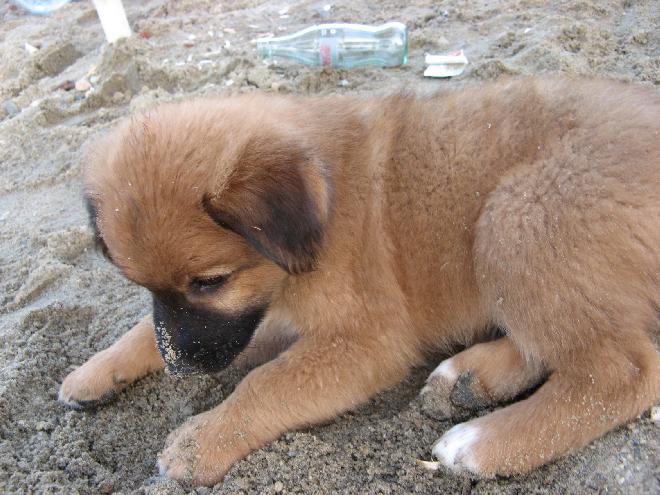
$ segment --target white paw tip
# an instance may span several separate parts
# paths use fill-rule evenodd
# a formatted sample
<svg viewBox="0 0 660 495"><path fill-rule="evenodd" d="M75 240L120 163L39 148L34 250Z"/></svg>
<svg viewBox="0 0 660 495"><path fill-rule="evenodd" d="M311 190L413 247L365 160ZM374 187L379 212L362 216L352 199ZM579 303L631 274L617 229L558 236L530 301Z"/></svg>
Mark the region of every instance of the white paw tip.
<svg viewBox="0 0 660 495"><path fill-rule="evenodd" d="M472 453L472 447L479 439L480 435L480 431L479 427L464 422L453 427L444 434L434 445L432 451L433 456L449 468L455 471L465 471L478 472L477 466Z"/></svg>
<svg viewBox="0 0 660 495"><path fill-rule="evenodd" d="M429 380L436 377L441 377L451 382L457 381L458 377L458 373L454 365L452 357L441 362L433 371L429 376Z"/></svg>

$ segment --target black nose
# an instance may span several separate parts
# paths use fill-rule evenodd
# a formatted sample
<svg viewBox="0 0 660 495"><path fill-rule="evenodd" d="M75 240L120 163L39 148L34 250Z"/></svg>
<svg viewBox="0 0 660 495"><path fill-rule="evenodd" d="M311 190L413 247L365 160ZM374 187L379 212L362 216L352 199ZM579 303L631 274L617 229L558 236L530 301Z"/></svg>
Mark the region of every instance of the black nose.
<svg viewBox="0 0 660 495"><path fill-rule="evenodd" d="M174 375L217 372L228 366L249 342L263 317L266 307L260 306L235 315L195 308L182 297L171 293L163 294L154 294L154 320L159 351L165 362L167 371Z"/></svg>

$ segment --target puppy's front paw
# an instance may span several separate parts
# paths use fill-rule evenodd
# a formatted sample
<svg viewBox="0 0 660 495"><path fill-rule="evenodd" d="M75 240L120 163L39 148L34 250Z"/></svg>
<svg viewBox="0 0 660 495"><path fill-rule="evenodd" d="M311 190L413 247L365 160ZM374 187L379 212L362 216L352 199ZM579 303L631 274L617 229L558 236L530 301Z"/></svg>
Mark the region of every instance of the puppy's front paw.
<svg viewBox="0 0 660 495"><path fill-rule="evenodd" d="M78 408L96 405L103 403L113 398L116 393L127 385L129 381L122 369L118 368L112 354L106 350L98 353L83 365L72 372L66 377L61 386L58 395L58 400L69 407Z"/></svg>
<svg viewBox="0 0 660 495"><path fill-rule="evenodd" d="M219 482L234 462L248 454L249 450L243 443L240 432L228 433L228 428L223 424L221 414L215 411L209 411L191 418L169 435L166 441L166 446L158 458L157 465L161 475L175 480L191 482L195 485L209 486Z"/></svg>

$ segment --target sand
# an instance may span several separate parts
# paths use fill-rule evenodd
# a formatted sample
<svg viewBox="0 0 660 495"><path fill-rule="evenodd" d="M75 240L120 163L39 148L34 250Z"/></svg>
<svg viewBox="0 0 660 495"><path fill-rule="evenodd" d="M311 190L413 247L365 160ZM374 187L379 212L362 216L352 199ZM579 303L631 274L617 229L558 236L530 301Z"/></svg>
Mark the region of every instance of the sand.
<svg viewBox="0 0 660 495"><path fill-rule="evenodd" d="M587 448L525 476L482 481L420 469L414 459L430 457L431 444L452 424L427 417L415 397L432 365L414 372L406 382L326 425L287 435L235 465L222 483L210 489L195 489L158 477L154 460L167 434L189 416L212 407L229 394L242 375L233 368L213 376L174 379L162 373L146 378L119 395L115 401L91 411L70 411L55 401L59 384L66 374L115 340L150 309L147 291L129 283L95 252L81 197L81 172L86 144L127 113L191 95L229 94L261 90L310 94L387 92L403 88L420 92L443 90L508 74L561 73L571 75L597 75L657 87L660 83L660 7L657 1L620 0L553 2L530 0L473 1L295 2L231 1L129 1L128 17L137 36L108 47L90 2L74 2L49 17L32 16L0 0L0 493L462 493L659 493L660 433L649 414L604 436ZM332 20L375 23L399 19L411 28L410 65L399 69L319 70L281 63L270 67L258 60L249 40L266 33L283 34L311 24ZM471 62L464 74L452 80L423 79L423 52L441 52L463 48ZM67 81L78 81L79 90L57 89Z"/></svg>

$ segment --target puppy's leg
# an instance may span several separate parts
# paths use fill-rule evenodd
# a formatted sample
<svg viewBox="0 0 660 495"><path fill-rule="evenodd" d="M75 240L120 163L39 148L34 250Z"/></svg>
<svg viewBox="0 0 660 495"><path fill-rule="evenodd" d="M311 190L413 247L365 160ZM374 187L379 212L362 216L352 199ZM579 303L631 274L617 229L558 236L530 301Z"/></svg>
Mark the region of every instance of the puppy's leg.
<svg viewBox="0 0 660 495"><path fill-rule="evenodd" d="M234 365L240 368L246 369L250 369L265 363L271 360L291 346L296 341L298 337L297 333L290 322L272 315L268 315L256 331L255 334L246 348L234 361Z"/></svg>
<svg viewBox="0 0 660 495"><path fill-rule="evenodd" d="M576 155L582 148L568 145L553 160L515 171L491 196L480 219L475 245L475 270L486 302L491 308L494 320L506 328L508 336L527 361L541 363L550 373L548 381L527 399L480 418L455 426L441 438L432 451L448 467L484 476L524 472L581 447L615 427L629 421L660 399L660 357L648 334L657 331L660 290L660 229L657 196L645 185L658 183L650 168L640 163L634 176L614 162L612 166ZM632 151L622 161L630 166L636 162Z"/></svg>
<svg viewBox="0 0 660 495"><path fill-rule="evenodd" d="M635 417L647 408L660 396L660 360L654 347L649 340L637 344L636 349L622 349L617 346L607 346L585 355L575 357L580 361L553 373L545 384L529 398L479 418L455 426L446 432L433 447L433 455L452 470L486 477L526 472L565 453L582 447L614 427Z"/></svg>
<svg viewBox="0 0 660 495"><path fill-rule="evenodd" d="M402 344L386 348L381 347L385 338L381 335L379 339L356 341L347 337L323 338L301 338L287 351L275 359L249 373L225 402L214 409L192 418L169 436L158 462L161 474L176 479L190 479L196 484L210 485L220 480L232 464L252 451L277 438L284 432L329 420L338 414L363 402L377 392L391 386L402 379L408 370L407 357Z"/></svg>
<svg viewBox="0 0 660 495"><path fill-rule="evenodd" d="M80 367L69 374L60 387L58 400L71 407L82 407L103 401L111 397L115 393L136 380L154 371L164 368L164 363L158 351L156 342L152 318L149 314L124 335L114 344L108 348L96 354Z"/></svg>
<svg viewBox="0 0 660 495"><path fill-rule="evenodd" d="M437 419L458 418L467 416L474 410L511 399L536 385L542 380L544 373L543 368L535 363L525 361L513 342L506 336L493 341L477 344L442 362L430 375L425 386L421 392L423 411Z"/></svg>

